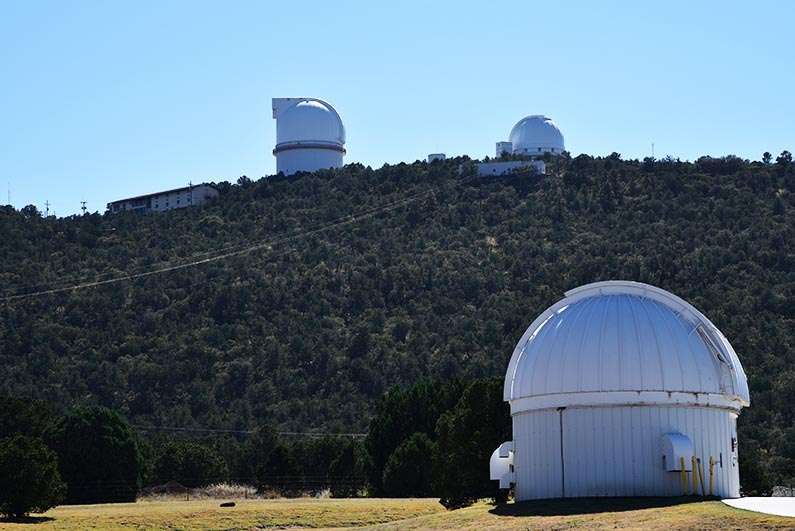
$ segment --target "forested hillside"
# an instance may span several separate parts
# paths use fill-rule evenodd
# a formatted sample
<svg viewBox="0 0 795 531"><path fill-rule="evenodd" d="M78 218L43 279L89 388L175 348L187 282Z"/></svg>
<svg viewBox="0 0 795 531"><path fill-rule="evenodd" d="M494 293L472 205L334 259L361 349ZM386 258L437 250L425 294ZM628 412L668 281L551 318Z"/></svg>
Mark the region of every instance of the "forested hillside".
<svg viewBox="0 0 795 531"><path fill-rule="evenodd" d="M0 208L0 393L44 399L59 405L101 404L121 411L136 425L245 429L267 421L287 431L365 431L378 398L391 386L428 378L502 376L516 341L535 316L573 287L598 280L626 279L652 283L687 299L707 315L733 343L749 376L752 404L739 419L744 456L795 477L795 249L795 166L786 152L775 161L751 162L733 157L719 159L622 161L619 156L563 158L548 163L548 176L524 174L483 181L457 169L464 159L388 166L375 170L358 165L288 179L276 178L220 184L221 198L209 206L152 215L92 215L45 219L33 208ZM150 272L130 279L76 290L56 291L60 287ZM7 298L52 289L56 292Z"/></svg>

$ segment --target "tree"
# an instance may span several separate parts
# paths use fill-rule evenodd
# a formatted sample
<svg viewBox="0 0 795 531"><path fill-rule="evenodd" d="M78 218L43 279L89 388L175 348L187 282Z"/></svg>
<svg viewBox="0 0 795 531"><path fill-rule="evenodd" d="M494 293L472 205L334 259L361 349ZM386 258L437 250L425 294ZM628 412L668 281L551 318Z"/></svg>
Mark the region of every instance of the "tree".
<svg viewBox="0 0 795 531"><path fill-rule="evenodd" d="M739 467L741 486L741 494L744 496L770 496L774 484L774 480L768 465L769 460L764 458L763 454L764 452L755 441L750 441L741 445L741 453L739 457Z"/></svg>
<svg viewBox="0 0 795 531"><path fill-rule="evenodd" d="M762 161L765 165L769 165L771 163L772 159L772 154L767 151L763 153L762 157Z"/></svg>
<svg viewBox="0 0 795 531"><path fill-rule="evenodd" d="M788 166L792 161L792 154L788 150L784 150L776 159L777 165L784 167Z"/></svg>
<svg viewBox="0 0 795 531"><path fill-rule="evenodd" d="M383 476L384 492L391 497L427 497L432 495L432 476L433 456L435 445L426 434L417 432L400 444L390 456L384 469Z"/></svg>
<svg viewBox="0 0 795 531"><path fill-rule="evenodd" d="M233 472L236 477L245 478L250 481L256 481L259 473L268 463L272 453L279 443L278 437L273 427L267 424L262 424L255 429L253 434L244 442L242 449L242 458Z"/></svg>
<svg viewBox="0 0 795 531"><path fill-rule="evenodd" d="M378 404L376 413L371 421L368 435L364 442L368 457L368 480L375 496L384 495L383 482L385 468L392 453L407 439L417 432L426 434L430 438L435 438L435 427L440 415L454 405L460 397L463 386L460 381L436 382L422 380L410 387L403 389L396 387L387 392Z"/></svg>
<svg viewBox="0 0 795 531"><path fill-rule="evenodd" d="M489 459L493 451L503 442L511 439L511 424L509 407L503 400L503 378L478 379L469 385L454 408L441 416L437 425L437 449L434 462L435 493L440 496L440 502L448 508L462 507L480 498L490 497L498 501L503 500L505 494L489 476Z"/></svg>
<svg viewBox="0 0 795 531"><path fill-rule="evenodd" d="M97 406L76 408L60 419L45 434L45 441L58 454L59 471L67 486L66 503L93 503L134 501L140 487L143 463L136 436L126 421L117 413L106 408Z"/></svg>
<svg viewBox="0 0 795 531"><path fill-rule="evenodd" d="M52 415L49 404L36 400L24 400L0 395L0 439L16 435L26 435L34 437L41 436L46 427L52 420Z"/></svg>
<svg viewBox="0 0 795 531"><path fill-rule="evenodd" d="M356 496L358 492L363 485L363 474L361 462L357 455L357 449L359 445L355 443L348 443L340 454L330 465L328 475L328 480L332 496L339 498L350 497Z"/></svg>
<svg viewBox="0 0 795 531"><path fill-rule="evenodd" d="M300 492L304 485L301 477L297 472L297 467L289 448L283 444L278 444L270 453L267 462L259 465L257 469L257 488L261 493L270 489L274 489L283 495L294 495Z"/></svg>
<svg viewBox="0 0 795 531"><path fill-rule="evenodd" d="M16 518L22 517L31 512L41 513L59 504L63 498L65 488L58 471L58 466L56 454L46 447L40 439L18 435L0 440L0 514Z"/></svg>
<svg viewBox="0 0 795 531"><path fill-rule="evenodd" d="M188 441L177 440L170 442L164 446L154 464L154 478L159 483L165 483L171 481L176 481L187 487L194 488L222 482L228 480L228 467L224 460L213 448L200 443Z"/></svg>

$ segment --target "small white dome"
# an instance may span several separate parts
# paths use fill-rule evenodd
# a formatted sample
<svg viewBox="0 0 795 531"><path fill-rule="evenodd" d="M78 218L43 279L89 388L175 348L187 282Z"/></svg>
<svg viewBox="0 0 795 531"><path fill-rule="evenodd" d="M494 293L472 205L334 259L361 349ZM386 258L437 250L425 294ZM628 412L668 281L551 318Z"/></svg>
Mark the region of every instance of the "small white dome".
<svg viewBox="0 0 795 531"><path fill-rule="evenodd" d="M345 144L345 130L341 118L333 107L329 104L320 100L311 98L303 98L282 109L278 109L277 122L277 147L284 144L303 143L331 144L341 147Z"/></svg>
<svg viewBox="0 0 795 531"><path fill-rule="evenodd" d="M656 287L636 282L610 281L586 285L566 293L566 297L542 313L529 327L515 348L505 379L505 400L511 402L512 411L586 405L695 404L739 409L749 403L747 380L738 358L727 339L707 318L684 300Z"/></svg>
<svg viewBox="0 0 795 531"><path fill-rule="evenodd" d="M521 119L512 129L508 140L512 143L514 153L531 155L549 152L561 154L565 148L563 135L555 123L548 117L541 115L532 115Z"/></svg>

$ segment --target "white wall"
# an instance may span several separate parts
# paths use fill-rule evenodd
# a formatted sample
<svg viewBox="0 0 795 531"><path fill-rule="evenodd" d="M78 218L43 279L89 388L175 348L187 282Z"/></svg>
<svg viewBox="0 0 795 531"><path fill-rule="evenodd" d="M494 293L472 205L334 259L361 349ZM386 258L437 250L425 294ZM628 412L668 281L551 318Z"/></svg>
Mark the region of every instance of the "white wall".
<svg viewBox="0 0 795 531"><path fill-rule="evenodd" d="M214 187L204 184L194 186L190 189L154 194L135 200L124 200L113 212L117 212L131 210L137 210L147 212L159 212L192 206L198 206L220 195ZM112 207L112 202L108 207Z"/></svg>
<svg viewBox="0 0 795 531"><path fill-rule="evenodd" d="M337 150L329 149L306 148L304 149L291 149L277 152L276 156L277 160L277 173L281 172L286 175L290 175L299 171L303 171L312 172L320 169L333 168L337 168L343 166L343 153Z"/></svg>
<svg viewBox="0 0 795 531"><path fill-rule="evenodd" d="M477 171L479 176L500 175L504 175L515 171L522 168L530 166L534 167L538 174L545 174L545 163L539 160L523 161L509 161L493 162L477 163Z"/></svg>
<svg viewBox="0 0 795 531"><path fill-rule="evenodd" d="M736 448L732 451L732 437L736 438L736 412L726 409L698 407L652 406L617 406L613 407L586 407L522 412L513 416L515 473L517 500L564 497L632 496L682 496L681 475L677 472L665 472L662 459L662 435L669 432L680 432L690 438L702 463L705 486L709 488L709 456L723 462L714 466L714 494L723 497L739 497L739 474ZM692 484L692 477L688 474L688 495ZM564 435L561 439L561 421Z"/></svg>
<svg viewBox="0 0 795 531"><path fill-rule="evenodd" d="M209 200L218 196L218 191L211 186L201 185L196 185L192 189L154 195L151 199L151 211L159 212L192 206L197 206L202 204Z"/></svg>
<svg viewBox="0 0 795 531"><path fill-rule="evenodd" d="M517 501L531 499L558 498L563 496L562 487L561 454L559 422L559 413L555 410L540 410L513 416L515 495Z"/></svg>

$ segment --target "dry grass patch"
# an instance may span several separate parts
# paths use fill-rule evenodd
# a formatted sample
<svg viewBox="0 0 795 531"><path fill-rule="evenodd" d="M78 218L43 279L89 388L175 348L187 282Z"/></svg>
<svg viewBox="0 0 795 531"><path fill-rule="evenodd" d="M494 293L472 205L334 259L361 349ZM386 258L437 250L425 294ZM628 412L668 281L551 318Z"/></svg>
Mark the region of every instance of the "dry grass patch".
<svg viewBox="0 0 795 531"><path fill-rule="evenodd" d="M220 500L170 501L151 501L126 504L63 506L36 516L40 521L22 524L0 523L0 528L32 531L58 529L72 530L95 529L178 529L183 530L238 529L305 529L362 527L376 531L396 530L459 529L478 531L522 529L558 530L565 529L655 529L668 531L690 529L752 530L757 529L795 529L795 518L777 517L732 508L718 501L664 498L555 500L495 506L485 503L454 511L445 511L436 499L304 499L236 500L236 507L219 508Z"/></svg>
<svg viewBox="0 0 795 531"><path fill-rule="evenodd" d="M431 529L496 530L531 529L535 530L592 529L684 530L699 529L730 530L795 529L795 518L779 517L735 509L720 502L675 498L637 498L633 499L588 499L527 502L496 507L490 504L482 503L463 509L442 514L429 515L402 521L373 526L368 529L382 531L395 529L406 530Z"/></svg>
<svg viewBox="0 0 795 531"><path fill-rule="evenodd" d="M36 524L0 523L0 529L10 529L32 531L59 529L69 530L100 529L176 529L195 530L284 528L333 528L371 525L445 511L435 499L413 499L403 500L381 499L283 499L279 500L235 500L236 507L220 508L220 500L175 501L161 501L115 504L71 506L61 506L41 515L34 516L46 519Z"/></svg>

